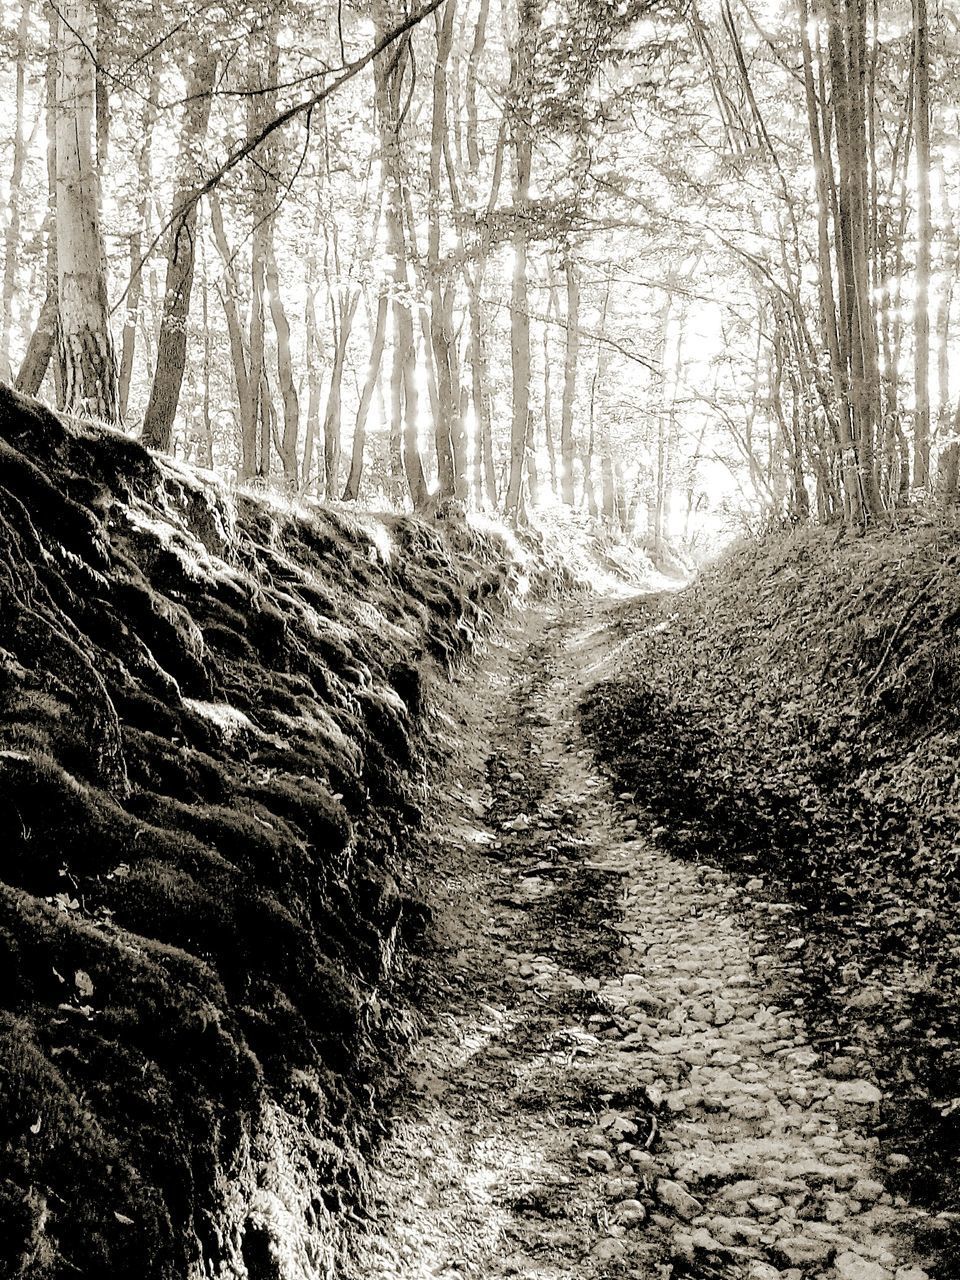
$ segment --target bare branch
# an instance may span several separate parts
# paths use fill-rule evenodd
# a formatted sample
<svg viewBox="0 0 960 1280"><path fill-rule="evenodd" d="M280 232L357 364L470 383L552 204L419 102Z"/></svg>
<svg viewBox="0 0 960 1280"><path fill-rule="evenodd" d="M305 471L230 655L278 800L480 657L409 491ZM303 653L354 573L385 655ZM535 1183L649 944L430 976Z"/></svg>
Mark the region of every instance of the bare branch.
<svg viewBox="0 0 960 1280"><path fill-rule="evenodd" d="M215 189L225 176L251 155L273 134L301 115L309 115L323 102L373 62L376 58L442 6L445 0L429 0L426 4L386 34L366 53L352 63L331 83L307 98L285 109L235 149L219 167L190 193L163 224L141 258L135 272L131 272L131 280L138 274L170 228L183 218L186 213L207 194ZM113 312L124 302L130 286L130 282L115 305Z"/></svg>

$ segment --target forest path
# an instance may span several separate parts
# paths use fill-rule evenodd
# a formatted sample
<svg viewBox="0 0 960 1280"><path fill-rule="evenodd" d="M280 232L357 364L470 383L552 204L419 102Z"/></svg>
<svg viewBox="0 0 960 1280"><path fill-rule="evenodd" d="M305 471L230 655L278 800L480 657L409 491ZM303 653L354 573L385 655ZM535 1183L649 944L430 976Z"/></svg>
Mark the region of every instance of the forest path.
<svg viewBox="0 0 960 1280"><path fill-rule="evenodd" d="M442 745L455 757L424 888L437 908L438 947L426 974L427 1029L416 1050L408 1089L396 1104L376 1173L376 1215L358 1238L355 1274L367 1280L500 1280L592 1280L597 1277L781 1280L926 1280L926 1272L909 1262L911 1209L886 1193L871 1129L881 1097L871 1081L828 1077L808 1041L800 1013L778 1006L777 903L754 904L725 872L676 861L638 837L580 736L576 707L582 692L610 669L626 636L610 603L591 602L529 612L461 685L457 720L441 716Z"/></svg>

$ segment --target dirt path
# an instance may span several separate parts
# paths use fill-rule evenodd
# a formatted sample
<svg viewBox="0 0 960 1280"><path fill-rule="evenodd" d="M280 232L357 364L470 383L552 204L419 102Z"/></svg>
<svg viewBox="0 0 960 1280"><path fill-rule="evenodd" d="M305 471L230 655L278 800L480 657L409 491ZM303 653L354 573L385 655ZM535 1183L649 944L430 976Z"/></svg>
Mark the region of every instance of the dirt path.
<svg viewBox="0 0 960 1280"><path fill-rule="evenodd" d="M464 687L464 722L441 725L450 750L462 754L464 786L453 786L425 888L439 904L439 946L429 974L429 1020L377 1174L377 1214L358 1244L356 1275L369 1280L634 1277L638 1280L725 1277L747 1280L927 1280L908 1244L915 1212L886 1193L872 1129L880 1096L871 1080L828 1076L808 1042L799 1013L777 1006L776 903L755 904L722 872L674 861L635 836L580 739L575 710L582 689L602 676L617 652L603 605L530 614Z"/></svg>

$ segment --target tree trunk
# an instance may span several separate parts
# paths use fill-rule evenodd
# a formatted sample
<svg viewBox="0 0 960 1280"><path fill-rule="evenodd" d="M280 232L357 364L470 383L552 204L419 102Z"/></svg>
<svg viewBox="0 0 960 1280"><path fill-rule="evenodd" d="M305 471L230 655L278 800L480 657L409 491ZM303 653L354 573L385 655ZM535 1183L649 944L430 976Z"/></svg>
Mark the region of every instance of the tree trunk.
<svg viewBox="0 0 960 1280"><path fill-rule="evenodd" d="M487 503L495 509L498 502L496 474L493 456L486 354L483 329L483 307L480 293L483 277L483 263L478 260L473 277L467 280L470 332L471 397L474 415L475 437L475 483L477 504L483 506L485 490Z"/></svg>
<svg viewBox="0 0 960 1280"><path fill-rule="evenodd" d="M516 524L522 513L523 472L529 432L530 359L530 326L527 287L527 265L529 196L532 162L532 126L530 116L532 107L535 45L539 24L539 0L519 0L517 45L514 54L511 128L514 148L513 233L512 237L514 258L510 306L513 407L511 427L510 466L504 513Z"/></svg>
<svg viewBox="0 0 960 1280"><path fill-rule="evenodd" d="M486 29L489 11L489 0L480 0L474 38L469 56L466 81L467 153L471 175L475 177L480 168L480 153L478 139L477 83L479 66L486 40Z"/></svg>
<svg viewBox="0 0 960 1280"><path fill-rule="evenodd" d="M440 501L459 496L454 453L454 436L459 416L459 391L453 342L453 291L445 282L440 264L440 189L447 106L447 69L452 43L455 0L447 0L442 12L435 13L437 49L434 71L429 173L427 262L430 294L430 309L428 333L436 373L437 387L434 409L434 430Z"/></svg>
<svg viewBox="0 0 960 1280"><path fill-rule="evenodd" d="M915 403L913 484L919 488L928 487L930 480L930 400L929 377L930 339L929 297L932 228L931 223L929 62L929 38L926 0L913 0L914 22L914 107L916 138L917 249L914 312L914 358Z"/></svg>
<svg viewBox="0 0 960 1280"><path fill-rule="evenodd" d="M339 473L341 450L342 382L352 324L359 301L359 293L355 293L348 302L340 302L333 363L323 423L324 449L325 493L328 499L335 499L339 493Z"/></svg>
<svg viewBox="0 0 960 1280"><path fill-rule="evenodd" d="M574 453L573 426L576 397L576 383L579 354L579 318L580 300L579 281L576 263L568 248L564 256L567 308L560 447L561 457L561 494L563 502L570 507L574 504L574 486L573 467Z"/></svg>
<svg viewBox="0 0 960 1280"><path fill-rule="evenodd" d="M299 489L298 460L300 409L291 354L291 330L280 292L279 274L272 243L269 257L265 266L265 281L272 321L277 340L277 360L278 380L283 408L283 429L279 449L285 489L293 494Z"/></svg>
<svg viewBox="0 0 960 1280"><path fill-rule="evenodd" d="M613 462L609 452L604 452L601 459L602 514L605 523L611 528L615 525L617 513L614 479Z"/></svg>
<svg viewBox="0 0 960 1280"><path fill-rule="evenodd" d="M385 292L379 298L367 372L355 421L351 454L351 464L343 495L344 501L357 501L363 468L366 422L378 382L385 343L389 301Z"/></svg>
<svg viewBox="0 0 960 1280"><path fill-rule="evenodd" d="M102 235L100 227L98 176L93 161L93 128L95 100L94 62L90 51L96 48L95 18L90 0L68 0L62 5L58 47L59 57L56 97L57 257L59 303L59 353L63 379L64 405L67 412L90 415L111 423L119 423L118 379L109 322Z"/></svg>
<svg viewBox="0 0 960 1280"><path fill-rule="evenodd" d="M308 267L307 294L305 304L305 356L307 367L308 399L300 485L301 494L307 493L313 484L313 461L316 441L320 420L320 397L321 381L318 366L321 354L316 309L316 282L317 262L315 253L311 252Z"/></svg>
<svg viewBox="0 0 960 1280"><path fill-rule="evenodd" d="M14 384L17 390L25 394L35 396L39 394L46 372L56 346L57 328L57 295L55 289L48 289Z"/></svg>
<svg viewBox="0 0 960 1280"><path fill-rule="evenodd" d="M195 268L198 213L198 202L191 198L201 174L199 161L208 126L218 55L205 47L198 52L187 80L188 90L183 119L173 205L174 220L169 233L165 292L155 371L142 429L143 443L162 452L170 450L187 355L187 327Z"/></svg>
<svg viewBox="0 0 960 1280"><path fill-rule="evenodd" d="M958 258L957 249L957 226L946 190L943 174L943 166L941 161L938 165L941 191L941 215L945 238L943 253L943 270L941 275L935 326L937 358L937 421L938 435L947 430L950 416L950 350L949 346L954 283Z"/></svg>
<svg viewBox="0 0 960 1280"><path fill-rule="evenodd" d="M940 503L944 508L950 508L957 504L960 485L960 442L953 439L942 452L939 460L937 490Z"/></svg>
<svg viewBox="0 0 960 1280"><path fill-rule="evenodd" d="M2 309L0 313L0 380L9 381L11 376L10 347L14 299L16 295L18 258L20 253L21 209L21 190L26 149L24 124L25 84L27 66L31 0L21 0L20 20L18 25L15 82L13 153L10 165L7 196L8 218L5 234L2 291Z"/></svg>
<svg viewBox="0 0 960 1280"><path fill-rule="evenodd" d="M144 266L142 261L143 241L148 229L152 186L151 158L153 133L157 114L160 80L158 66L159 59L154 58L148 97L143 107L140 123L141 138L138 162L138 171L136 224L128 239L129 276L125 301L125 317L122 338L119 377L120 415L125 415L127 411L134 361L137 328Z"/></svg>
<svg viewBox="0 0 960 1280"><path fill-rule="evenodd" d="M265 145L252 196L253 227L251 237L251 299L248 342L250 391L253 403L253 439L258 452L254 475L265 482L270 475L273 411L266 372L266 265L272 253L277 188L276 171L277 166L276 141L273 136ZM264 24L252 39L248 65L249 88L253 90L248 109L248 126L252 134L260 131L275 113L279 64L278 36L279 10L275 8L267 12Z"/></svg>
<svg viewBox="0 0 960 1280"><path fill-rule="evenodd" d="M556 453L553 432L553 403L549 333L549 325L543 325L543 410L544 436L549 468L551 494L555 500L558 490L558 479Z"/></svg>
<svg viewBox="0 0 960 1280"><path fill-rule="evenodd" d="M237 470L240 481L249 481L256 474L257 438L256 400L251 384L238 298L236 276L231 249L226 238L222 212L217 191L212 191L208 197L214 241L224 266L224 282L221 298L227 326L237 397L240 426L240 457Z"/></svg>
<svg viewBox="0 0 960 1280"><path fill-rule="evenodd" d="M881 509L875 459L876 422L879 405L879 376L874 305L870 293L868 210L866 200L867 178L867 148L864 85L866 44L863 0L845 4L842 14L839 0L829 0L829 49L838 163L836 231L841 322L840 331L846 393L850 401L851 442L856 461L856 489L848 495L852 518L861 523L878 515Z"/></svg>
<svg viewBox="0 0 960 1280"><path fill-rule="evenodd" d="M204 452L203 457L203 465L210 469L214 468L214 443L211 404L212 336L209 312L209 291L206 269L202 273L202 292L201 296L203 335L203 379L201 411L202 415Z"/></svg>
<svg viewBox="0 0 960 1280"><path fill-rule="evenodd" d="M380 129L386 190L385 222L387 251L393 262L393 278L396 290L393 305L394 365L391 383L391 451L393 459L401 461L414 508L419 511L426 505L428 494L419 448L418 396L416 386L416 343L409 298L408 264L403 218L403 176L400 161L400 95L402 80L409 58L406 45L401 45L392 60L378 59L374 65L377 110ZM384 0L378 0L376 8L377 30L381 34L389 28L390 17Z"/></svg>

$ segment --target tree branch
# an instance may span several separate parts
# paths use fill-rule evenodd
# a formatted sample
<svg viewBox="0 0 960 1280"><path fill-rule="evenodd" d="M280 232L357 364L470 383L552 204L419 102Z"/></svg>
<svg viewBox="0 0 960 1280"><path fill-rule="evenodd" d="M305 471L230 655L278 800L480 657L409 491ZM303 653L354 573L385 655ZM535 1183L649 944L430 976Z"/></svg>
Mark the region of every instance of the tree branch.
<svg viewBox="0 0 960 1280"><path fill-rule="evenodd" d="M285 109L234 150L216 171L195 188L173 212L161 227L141 258L125 289L112 310L116 310L124 302L132 281L140 272L169 229L206 195L215 189L224 177L261 146L268 138L295 118L313 112L315 108L368 66L383 52L441 7L445 0L429 0L424 6L408 16L404 21L387 33L366 53L352 63L331 83L307 98Z"/></svg>

